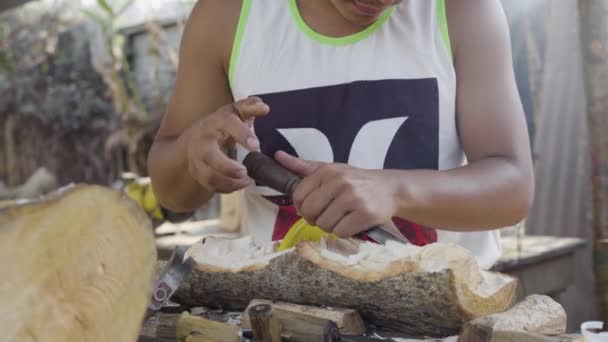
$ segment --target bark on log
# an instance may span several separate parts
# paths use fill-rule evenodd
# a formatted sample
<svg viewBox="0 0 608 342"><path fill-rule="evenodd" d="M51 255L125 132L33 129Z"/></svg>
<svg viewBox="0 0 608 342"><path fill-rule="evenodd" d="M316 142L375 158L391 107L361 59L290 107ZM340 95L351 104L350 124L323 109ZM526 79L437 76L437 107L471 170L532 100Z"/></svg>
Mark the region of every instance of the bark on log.
<svg viewBox="0 0 608 342"><path fill-rule="evenodd" d="M120 192L96 186L75 186L52 194L38 201L0 209L0 268L2 272L0 283L0 327L2 338L11 341L136 341L153 283L156 250L150 222L144 212L132 201Z"/></svg>
<svg viewBox="0 0 608 342"><path fill-rule="evenodd" d="M391 243L385 247L365 243L366 248L381 248L380 252L392 253L390 261L379 266L372 259L349 265L339 260L331 259L322 245L305 241L299 244L297 248L273 255L269 261L263 258L248 264L247 260L255 257L238 254L249 247L244 239L235 240L232 246L225 240L207 238L204 244L198 244L189 251L208 263L199 262L197 268L180 288L175 297L178 302L196 306L221 306L226 309L243 309L255 298L282 301L296 304L339 307L357 310L367 322L376 325L384 331L404 333L413 336L443 337L457 335L465 322L486 315L503 311L510 307L516 288L516 280L508 276L480 270L472 256L459 247L451 245L431 245L422 248ZM216 265L212 264L213 254L225 250L232 251L234 260L245 262L231 269L220 267L218 263L232 263L230 256L218 255ZM389 254L379 254L380 260L389 259Z"/></svg>
<svg viewBox="0 0 608 342"><path fill-rule="evenodd" d="M464 327L459 339L459 341L474 342L489 342L494 341L501 336L503 340L510 335L517 336L511 332L523 332L554 336L565 333L567 320L566 313L562 306L548 296L534 295L529 296L509 310L504 312L479 318L467 323Z"/></svg>

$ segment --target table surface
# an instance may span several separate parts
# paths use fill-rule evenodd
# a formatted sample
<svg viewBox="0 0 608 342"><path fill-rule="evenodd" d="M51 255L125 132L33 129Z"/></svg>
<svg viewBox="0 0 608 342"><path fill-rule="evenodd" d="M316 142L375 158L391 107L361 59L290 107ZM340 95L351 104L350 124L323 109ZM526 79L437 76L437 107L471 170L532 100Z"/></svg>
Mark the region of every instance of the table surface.
<svg viewBox="0 0 608 342"><path fill-rule="evenodd" d="M564 237L542 236L524 236L518 240L516 237L505 237L501 238L501 242L503 250L502 256L492 270L501 271L536 263L546 260L574 253L577 250L584 248L588 242L580 238Z"/></svg>

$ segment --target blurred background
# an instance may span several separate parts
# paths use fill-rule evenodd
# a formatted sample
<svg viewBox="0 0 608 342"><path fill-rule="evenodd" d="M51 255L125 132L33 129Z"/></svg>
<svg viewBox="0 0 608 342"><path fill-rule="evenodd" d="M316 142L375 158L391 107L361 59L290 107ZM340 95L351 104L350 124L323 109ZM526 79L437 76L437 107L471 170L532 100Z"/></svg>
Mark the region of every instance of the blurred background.
<svg viewBox="0 0 608 342"><path fill-rule="evenodd" d="M194 241L203 231L238 232L238 195L216 197L184 225L168 224L154 199L146 174L146 156L171 92L178 61L177 55L180 37L186 18L195 1L157 0L1 0L0 5L0 201L33 197L74 182L96 183L122 189L139 201L154 221L160 250ZM519 276L521 294L544 293L558 299L568 311L570 331L585 321L606 317L607 288L599 285L608 273L608 260L598 258L608 235L608 168L606 141L599 139L608 132L606 108L591 107L589 99L605 98L603 91L585 92L592 58L586 58L586 47L602 50L608 41L587 41L590 25L606 25L599 15L591 17L576 0L504 0L503 4L510 24L515 69L521 97L525 108L535 161L537 187L535 205L527 221L516 227L505 228L503 236L505 255L495 269Z"/></svg>

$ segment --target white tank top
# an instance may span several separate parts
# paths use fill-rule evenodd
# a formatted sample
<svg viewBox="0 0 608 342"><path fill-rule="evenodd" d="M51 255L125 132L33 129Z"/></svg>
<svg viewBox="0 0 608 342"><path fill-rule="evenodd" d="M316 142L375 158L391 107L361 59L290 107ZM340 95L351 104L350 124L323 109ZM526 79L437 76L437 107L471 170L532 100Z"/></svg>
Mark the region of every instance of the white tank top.
<svg viewBox="0 0 608 342"><path fill-rule="evenodd" d="M261 97L270 107L269 115L255 121L254 130L260 140L262 152L271 156L279 149L308 160L347 163L356 167L370 169L427 169L444 170L462 166L466 160L457 134L455 109L456 81L447 29L444 0L406 0L386 11L379 20L361 32L345 37L336 38L321 35L308 26L300 14L296 0L244 0L234 42L229 71L230 85L235 101L254 95ZM289 199L265 187L253 185L244 190L244 213L242 228L260 242L280 238L279 230L284 231L298 219ZM482 267L487 268L496 262L500 254L499 231L460 233L437 230L437 241L458 244L472 251ZM239 147L238 159L242 160L245 151Z"/></svg>

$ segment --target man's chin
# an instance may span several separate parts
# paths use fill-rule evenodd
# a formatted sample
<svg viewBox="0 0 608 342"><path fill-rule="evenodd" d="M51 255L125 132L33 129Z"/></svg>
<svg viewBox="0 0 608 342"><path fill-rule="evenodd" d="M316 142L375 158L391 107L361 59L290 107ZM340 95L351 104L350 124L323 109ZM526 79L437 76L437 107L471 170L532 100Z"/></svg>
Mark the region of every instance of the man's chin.
<svg viewBox="0 0 608 342"><path fill-rule="evenodd" d="M345 16L348 21L353 24L357 26L363 27L367 27L371 25L375 22L381 17L379 16L366 16L353 13L348 13L348 16Z"/></svg>

